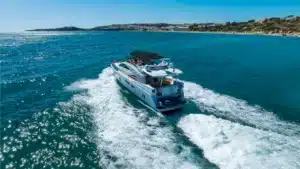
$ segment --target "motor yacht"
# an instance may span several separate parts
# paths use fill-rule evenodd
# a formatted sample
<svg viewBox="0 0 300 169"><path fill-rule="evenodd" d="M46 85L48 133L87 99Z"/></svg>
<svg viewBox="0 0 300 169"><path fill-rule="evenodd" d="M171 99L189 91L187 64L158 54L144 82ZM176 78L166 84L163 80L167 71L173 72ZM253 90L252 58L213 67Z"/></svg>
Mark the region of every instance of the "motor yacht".
<svg viewBox="0 0 300 169"><path fill-rule="evenodd" d="M173 63L167 58L163 57L159 54L145 51L133 51L128 58L122 61L114 61L111 65L112 68L117 81L134 94L139 98L139 102L150 109L156 112L164 112L178 109L182 107L185 102L184 95L183 91L184 83L176 78L183 72L180 70L175 68Z"/></svg>

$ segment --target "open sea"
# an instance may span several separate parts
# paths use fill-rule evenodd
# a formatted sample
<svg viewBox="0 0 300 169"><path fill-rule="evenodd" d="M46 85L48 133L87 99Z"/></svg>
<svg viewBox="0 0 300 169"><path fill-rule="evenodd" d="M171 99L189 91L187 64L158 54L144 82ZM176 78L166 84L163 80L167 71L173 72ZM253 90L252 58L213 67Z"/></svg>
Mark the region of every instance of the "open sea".
<svg viewBox="0 0 300 169"><path fill-rule="evenodd" d="M300 38L247 35L145 32L68 32L62 33L52 32L22 33L0 34L1 101L0 105L1 117L1 138L0 169L7 169L170 169L300 169ZM109 67L111 61L125 58L131 51L136 49L152 51L172 59L176 67L184 71L180 78L185 82L184 92L188 103L179 111L165 115L153 113L140 105L135 96L117 84Z"/></svg>

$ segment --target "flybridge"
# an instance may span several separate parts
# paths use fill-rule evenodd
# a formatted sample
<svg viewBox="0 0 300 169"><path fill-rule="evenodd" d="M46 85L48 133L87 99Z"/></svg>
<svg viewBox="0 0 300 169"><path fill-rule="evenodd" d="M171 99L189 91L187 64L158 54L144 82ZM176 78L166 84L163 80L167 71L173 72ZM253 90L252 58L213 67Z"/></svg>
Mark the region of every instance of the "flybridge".
<svg viewBox="0 0 300 169"><path fill-rule="evenodd" d="M129 63L130 62L137 65L138 66L142 66L146 71L151 72L149 71L165 70L173 67L173 64L171 63L169 58L165 58L160 55L156 53L149 52L143 51L133 51L132 53L131 51L131 56L133 56L133 58L129 59Z"/></svg>
<svg viewBox="0 0 300 169"><path fill-rule="evenodd" d="M148 69L151 70L162 70L170 68L174 67L173 66L173 65L170 60L171 59L165 58L161 58L163 59L159 59L158 61L152 61L154 62L150 65L147 65Z"/></svg>

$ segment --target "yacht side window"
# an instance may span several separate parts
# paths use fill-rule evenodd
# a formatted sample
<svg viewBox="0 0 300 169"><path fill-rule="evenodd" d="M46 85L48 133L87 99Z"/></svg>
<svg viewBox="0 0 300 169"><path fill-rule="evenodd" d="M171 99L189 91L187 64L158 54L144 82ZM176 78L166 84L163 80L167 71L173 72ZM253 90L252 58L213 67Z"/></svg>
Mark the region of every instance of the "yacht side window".
<svg viewBox="0 0 300 169"><path fill-rule="evenodd" d="M119 65L119 66L129 70L129 67L126 65L122 63L122 64Z"/></svg>

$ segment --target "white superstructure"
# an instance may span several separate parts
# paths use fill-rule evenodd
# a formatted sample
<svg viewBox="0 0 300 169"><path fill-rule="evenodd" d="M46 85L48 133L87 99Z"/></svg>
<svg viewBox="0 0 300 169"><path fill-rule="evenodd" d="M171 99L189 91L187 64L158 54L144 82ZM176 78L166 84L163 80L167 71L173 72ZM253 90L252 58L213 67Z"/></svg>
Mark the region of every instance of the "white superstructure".
<svg viewBox="0 0 300 169"><path fill-rule="evenodd" d="M163 112L181 108L185 102L184 98L183 87L183 83L175 77L182 73L180 70L174 68L170 60L162 57L157 54L148 52L140 51L135 51L131 53L131 58L125 61L120 61L112 63L111 66L113 69L117 80L130 91L140 98L141 102L146 104L147 107L155 111L159 112Z"/></svg>

